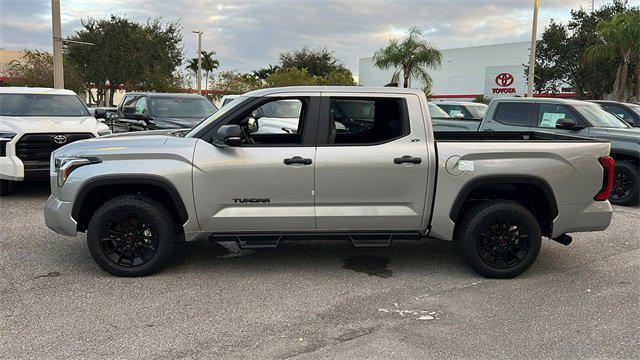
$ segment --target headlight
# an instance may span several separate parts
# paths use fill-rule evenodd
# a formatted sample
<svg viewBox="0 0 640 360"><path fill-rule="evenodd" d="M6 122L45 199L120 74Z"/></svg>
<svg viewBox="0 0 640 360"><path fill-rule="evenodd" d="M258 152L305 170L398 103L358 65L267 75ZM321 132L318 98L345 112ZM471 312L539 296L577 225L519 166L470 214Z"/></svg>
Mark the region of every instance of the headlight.
<svg viewBox="0 0 640 360"><path fill-rule="evenodd" d="M109 129L105 130L98 131L98 135L101 136L109 135L112 134L112 131Z"/></svg>
<svg viewBox="0 0 640 360"><path fill-rule="evenodd" d="M82 166L92 164L99 163L102 161L97 158L69 157L60 157L58 158L54 158L54 169L57 174L57 182L59 187L63 186L66 180L72 171Z"/></svg>
<svg viewBox="0 0 640 360"><path fill-rule="evenodd" d="M6 142L10 141L15 137L16 133L3 131L0 131L0 141L6 141Z"/></svg>

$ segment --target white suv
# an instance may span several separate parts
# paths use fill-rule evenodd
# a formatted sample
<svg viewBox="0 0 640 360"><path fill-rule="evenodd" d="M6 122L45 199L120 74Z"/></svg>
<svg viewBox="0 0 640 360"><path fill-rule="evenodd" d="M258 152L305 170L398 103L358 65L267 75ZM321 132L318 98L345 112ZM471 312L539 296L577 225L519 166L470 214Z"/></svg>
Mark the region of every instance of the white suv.
<svg viewBox="0 0 640 360"><path fill-rule="evenodd" d="M35 178L47 178L49 174L50 155L52 151L76 140L91 138L112 133L108 127L90 114L86 106L73 91L60 89L19 87L0 87L0 197L9 193L9 182Z"/></svg>

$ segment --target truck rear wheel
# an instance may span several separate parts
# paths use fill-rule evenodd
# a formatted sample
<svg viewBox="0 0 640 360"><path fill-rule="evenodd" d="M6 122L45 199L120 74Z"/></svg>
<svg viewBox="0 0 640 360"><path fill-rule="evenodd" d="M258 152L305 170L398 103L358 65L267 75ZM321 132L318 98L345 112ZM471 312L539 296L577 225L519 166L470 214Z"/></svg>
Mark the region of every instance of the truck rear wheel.
<svg viewBox="0 0 640 360"><path fill-rule="evenodd" d="M531 212L517 202L498 200L491 200L478 205L471 209L462 219L456 234L456 239L460 246L462 257L471 268L482 275L491 278L512 278L524 272L531 266L538 256L541 245L541 232L538 222Z"/></svg>
<svg viewBox="0 0 640 360"><path fill-rule="evenodd" d="M175 247L177 232L175 223L171 215L162 204L151 198L140 195L123 195L108 201L98 208L90 220L87 231L87 241L90 252L95 261L105 270L117 276L145 276L155 273L167 264L171 257Z"/></svg>
<svg viewBox="0 0 640 360"><path fill-rule="evenodd" d="M615 163L615 168L614 183L611 195L609 199L612 204L624 206L631 205L638 201L640 190L640 182L639 178L640 176L638 166L628 161L620 161Z"/></svg>
<svg viewBox="0 0 640 360"><path fill-rule="evenodd" d="M9 195L9 181L0 179L0 197Z"/></svg>

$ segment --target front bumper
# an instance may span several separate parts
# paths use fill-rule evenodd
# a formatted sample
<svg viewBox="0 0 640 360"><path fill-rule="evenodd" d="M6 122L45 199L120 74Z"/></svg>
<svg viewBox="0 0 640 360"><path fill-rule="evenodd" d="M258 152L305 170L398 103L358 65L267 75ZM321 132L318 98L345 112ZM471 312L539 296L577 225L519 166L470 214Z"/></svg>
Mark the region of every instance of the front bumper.
<svg viewBox="0 0 640 360"><path fill-rule="evenodd" d="M77 236L77 224L71 215L72 209L72 204L69 202L62 201L52 194L45 203L44 210L45 223L48 227L59 234L67 236Z"/></svg>
<svg viewBox="0 0 640 360"><path fill-rule="evenodd" d="M24 171L24 165L22 161L16 156L4 156L0 158L0 179L14 181L23 181L25 176Z"/></svg>

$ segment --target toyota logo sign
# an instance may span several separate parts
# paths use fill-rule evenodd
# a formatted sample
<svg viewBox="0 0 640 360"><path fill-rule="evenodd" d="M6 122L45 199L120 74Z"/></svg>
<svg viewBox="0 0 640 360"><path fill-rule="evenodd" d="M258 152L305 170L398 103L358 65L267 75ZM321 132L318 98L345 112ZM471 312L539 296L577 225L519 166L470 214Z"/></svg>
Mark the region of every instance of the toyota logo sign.
<svg viewBox="0 0 640 360"><path fill-rule="evenodd" d="M505 87L509 86L514 82L514 78L512 74L508 73L501 73L496 76L495 81L495 82L498 86Z"/></svg>
<svg viewBox="0 0 640 360"><path fill-rule="evenodd" d="M63 135L56 135L53 139L55 143L61 145L66 143L67 141L67 137Z"/></svg>

